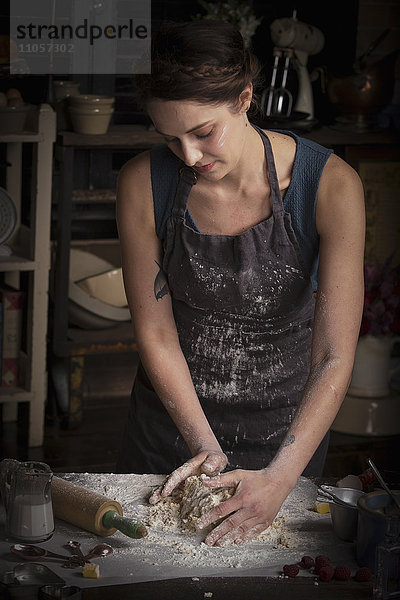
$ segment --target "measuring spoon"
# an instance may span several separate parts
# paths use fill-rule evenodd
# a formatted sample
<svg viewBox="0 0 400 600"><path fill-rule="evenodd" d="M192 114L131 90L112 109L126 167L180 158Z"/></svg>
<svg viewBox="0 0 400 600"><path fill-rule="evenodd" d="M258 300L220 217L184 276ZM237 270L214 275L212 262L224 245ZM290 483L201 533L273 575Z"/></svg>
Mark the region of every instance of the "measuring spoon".
<svg viewBox="0 0 400 600"><path fill-rule="evenodd" d="M100 557L104 557L112 553L113 549L110 545L106 544L99 544L96 546L91 550L90 550L88 554L84 556L84 558L86 562L91 559L94 558Z"/></svg>
<svg viewBox="0 0 400 600"><path fill-rule="evenodd" d="M10 551L26 560L34 560L40 557L53 558L57 558L69 561L71 560L71 557L69 556L58 554L41 547L33 545L27 544L16 544L10 547Z"/></svg>
<svg viewBox="0 0 400 600"><path fill-rule="evenodd" d="M76 558L79 562L82 566L85 562L85 557L82 552L81 549L81 544L77 541L69 540L66 545L70 547L73 554L73 558Z"/></svg>
<svg viewBox="0 0 400 600"><path fill-rule="evenodd" d="M397 507L399 510L400 508L400 501L395 494L392 493L383 479L379 471L371 459L369 457L368 462L368 463L374 472L380 484L383 488L388 494Z"/></svg>
<svg viewBox="0 0 400 600"><path fill-rule="evenodd" d="M348 500L344 499L337 495L335 487L331 486L321 485L318 489L318 493L319 495L317 499L319 501L326 501L330 502L332 501L341 506L353 508L357 508L357 498L352 498ZM347 488L337 488L338 493L343 493ZM354 490L347 490L351 492Z"/></svg>

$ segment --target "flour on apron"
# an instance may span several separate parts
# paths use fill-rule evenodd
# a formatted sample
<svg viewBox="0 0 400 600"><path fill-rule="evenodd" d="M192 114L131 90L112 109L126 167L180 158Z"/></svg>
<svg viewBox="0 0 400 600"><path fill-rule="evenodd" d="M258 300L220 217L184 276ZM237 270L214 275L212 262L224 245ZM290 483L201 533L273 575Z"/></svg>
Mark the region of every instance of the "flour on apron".
<svg viewBox="0 0 400 600"><path fill-rule="evenodd" d="M289 214L284 211L271 146L267 136L258 129L264 143L271 190L272 215L239 235L205 235L187 224L187 201L194 181L193 171L186 167L182 169L172 213L168 222L164 248L163 269L167 276L180 343L189 367L200 402L214 432L229 460L228 469L239 468L259 469L266 466L275 455L292 420L309 373L310 354L314 308L314 300L310 274L306 272ZM140 368L135 382L131 415L125 438L126 453L131 455L131 468L137 472L170 472L189 458L189 451L164 407L153 391L144 370Z"/></svg>

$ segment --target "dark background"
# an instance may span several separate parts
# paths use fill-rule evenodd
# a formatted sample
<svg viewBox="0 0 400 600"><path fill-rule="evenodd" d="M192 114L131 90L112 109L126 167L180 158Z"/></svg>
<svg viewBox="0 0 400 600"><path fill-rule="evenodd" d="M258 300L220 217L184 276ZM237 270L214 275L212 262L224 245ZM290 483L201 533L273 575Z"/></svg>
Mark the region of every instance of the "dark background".
<svg viewBox="0 0 400 600"><path fill-rule="evenodd" d="M338 0L328 7L324 2L306 1L296 4L288 0L272 1L254 0L248 2L258 17L264 17L253 38L252 50L259 59L263 67L263 77L265 87L269 83L272 65L272 46L269 27L273 20L284 17L291 17L296 8L298 20L317 27L322 31L325 37L325 46L318 55L309 57L308 67L310 72L316 67L324 66L331 72L336 74L349 72L356 55L358 0ZM81 76L70 77L80 83L81 93L114 93L116 98L115 113L113 119L114 124L147 122L146 117L138 110L133 98L130 78L126 76ZM166 20L181 21L191 20L196 14L205 14L203 9L196 0L152 0L152 32L156 31L162 21ZM50 78L45 76L29 76L8 78L3 75L0 79L0 92L11 86L19 88L25 100L37 104L48 99ZM323 121L331 120L330 108L321 93L321 82L319 78L313 85L317 118ZM0 19L1 33L7 34L9 23L9 4L3 1L0 11ZM292 70L289 75L288 85L296 90L296 78ZM123 4L133 0L118 0ZM59 76L55 78L66 79Z"/></svg>

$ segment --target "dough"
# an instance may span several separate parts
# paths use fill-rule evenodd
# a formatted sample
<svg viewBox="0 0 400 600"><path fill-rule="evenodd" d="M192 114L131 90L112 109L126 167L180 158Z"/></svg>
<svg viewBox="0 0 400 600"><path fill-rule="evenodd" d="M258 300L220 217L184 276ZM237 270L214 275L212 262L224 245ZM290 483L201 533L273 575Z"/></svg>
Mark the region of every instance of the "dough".
<svg viewBox="0 0 400 600"><path fill-rule="evenodd" d="M155 505L149 506L148 521L149 527L156 527L160 530L188 533L201 532L204 536L217 526L222 519L201 530L197 529L197 523L201 516L233 495L235 488L209 488L202 483L206 475L188 477L182 485L174 491L172 495L161 500ZM256 536L253 541L273 543L277 547L282 546L288 548L297 547L297 541L292 539L286 534L285 517L280 513L268 528ZM158 540L162 532L157 531Z"/></svg>
<svg viewBox="0 0 400 600"><path fill-rule="evenodd" d="M182 524L182 528L192 531L198 531L197 522L201 517L204 514L221 503L231 498L236 488L219 488L215 489L207 487L203 483L203 478L198 476L190 476L185 482L180 507L180 516ZM210 529L214 528L219 523L215 522Z"/></svg>
<svg viewBox="0 0 400 600"><path fill-rule="evenodd" d="M186 479L182 487L178 488L171 497L167 497L150 508L149 519L149 525L177 529L194 532L199 531L197 527L197 523L201 516L213 508L231 497L235 491L234 488L219 488L217 489L209 488L203 484L203 480L206 476L191 476ZM211 530L219 524L216 522L201 531L206 532Z"/></svg>

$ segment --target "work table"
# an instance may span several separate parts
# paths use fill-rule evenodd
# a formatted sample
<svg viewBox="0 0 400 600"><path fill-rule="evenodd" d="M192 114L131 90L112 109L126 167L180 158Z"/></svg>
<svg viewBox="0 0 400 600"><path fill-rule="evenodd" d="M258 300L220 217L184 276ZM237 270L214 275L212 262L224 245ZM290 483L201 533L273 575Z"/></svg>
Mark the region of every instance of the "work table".
<svg viewBox="0 0 400 600"><path fill-rule="evenodd" d="M58 553L69 554L65 547L67 540L78 540L84 553L100 542L105 542L113 546L113 555L92 561L100 565L100 579L85 579L80 568L64 569L59 561L35 561L47 566L65 581L65 585L81 587L83 600L101 600L112 597L119 600L158 597L168 600L205 598L234 600L251 595L252 600L262 599L308 599L319 598L341 600L373 597L371 583L345 582L335 581L328 583L319 582L316 576L304 570L294 579L282 578L283 564L297 563L304 555L316 556L320 554L328 555L334 565L347 564L355 572L357 568L354 544L339 540L332 531L330 516L318 514L311 510L316 496L316 486L306 478L301 478L281 510L283 526L268 540L248 543L240 547L210 548L201 543L205 535L163 530L156 526L149 527L149 536L138 540L129 538L117 531L114 535L103 538L56 519L56 530L51 539L38 545ZM63 474L65 479L121 502L126 517L147 523L149 507L147 500L152 490L164 480L162 475L137 475L87 474ZM21 560L9 550L14 541L5 539L4 524L4 510L1 506L0 519L0 582L6 572L10 572Z"/></svg>

